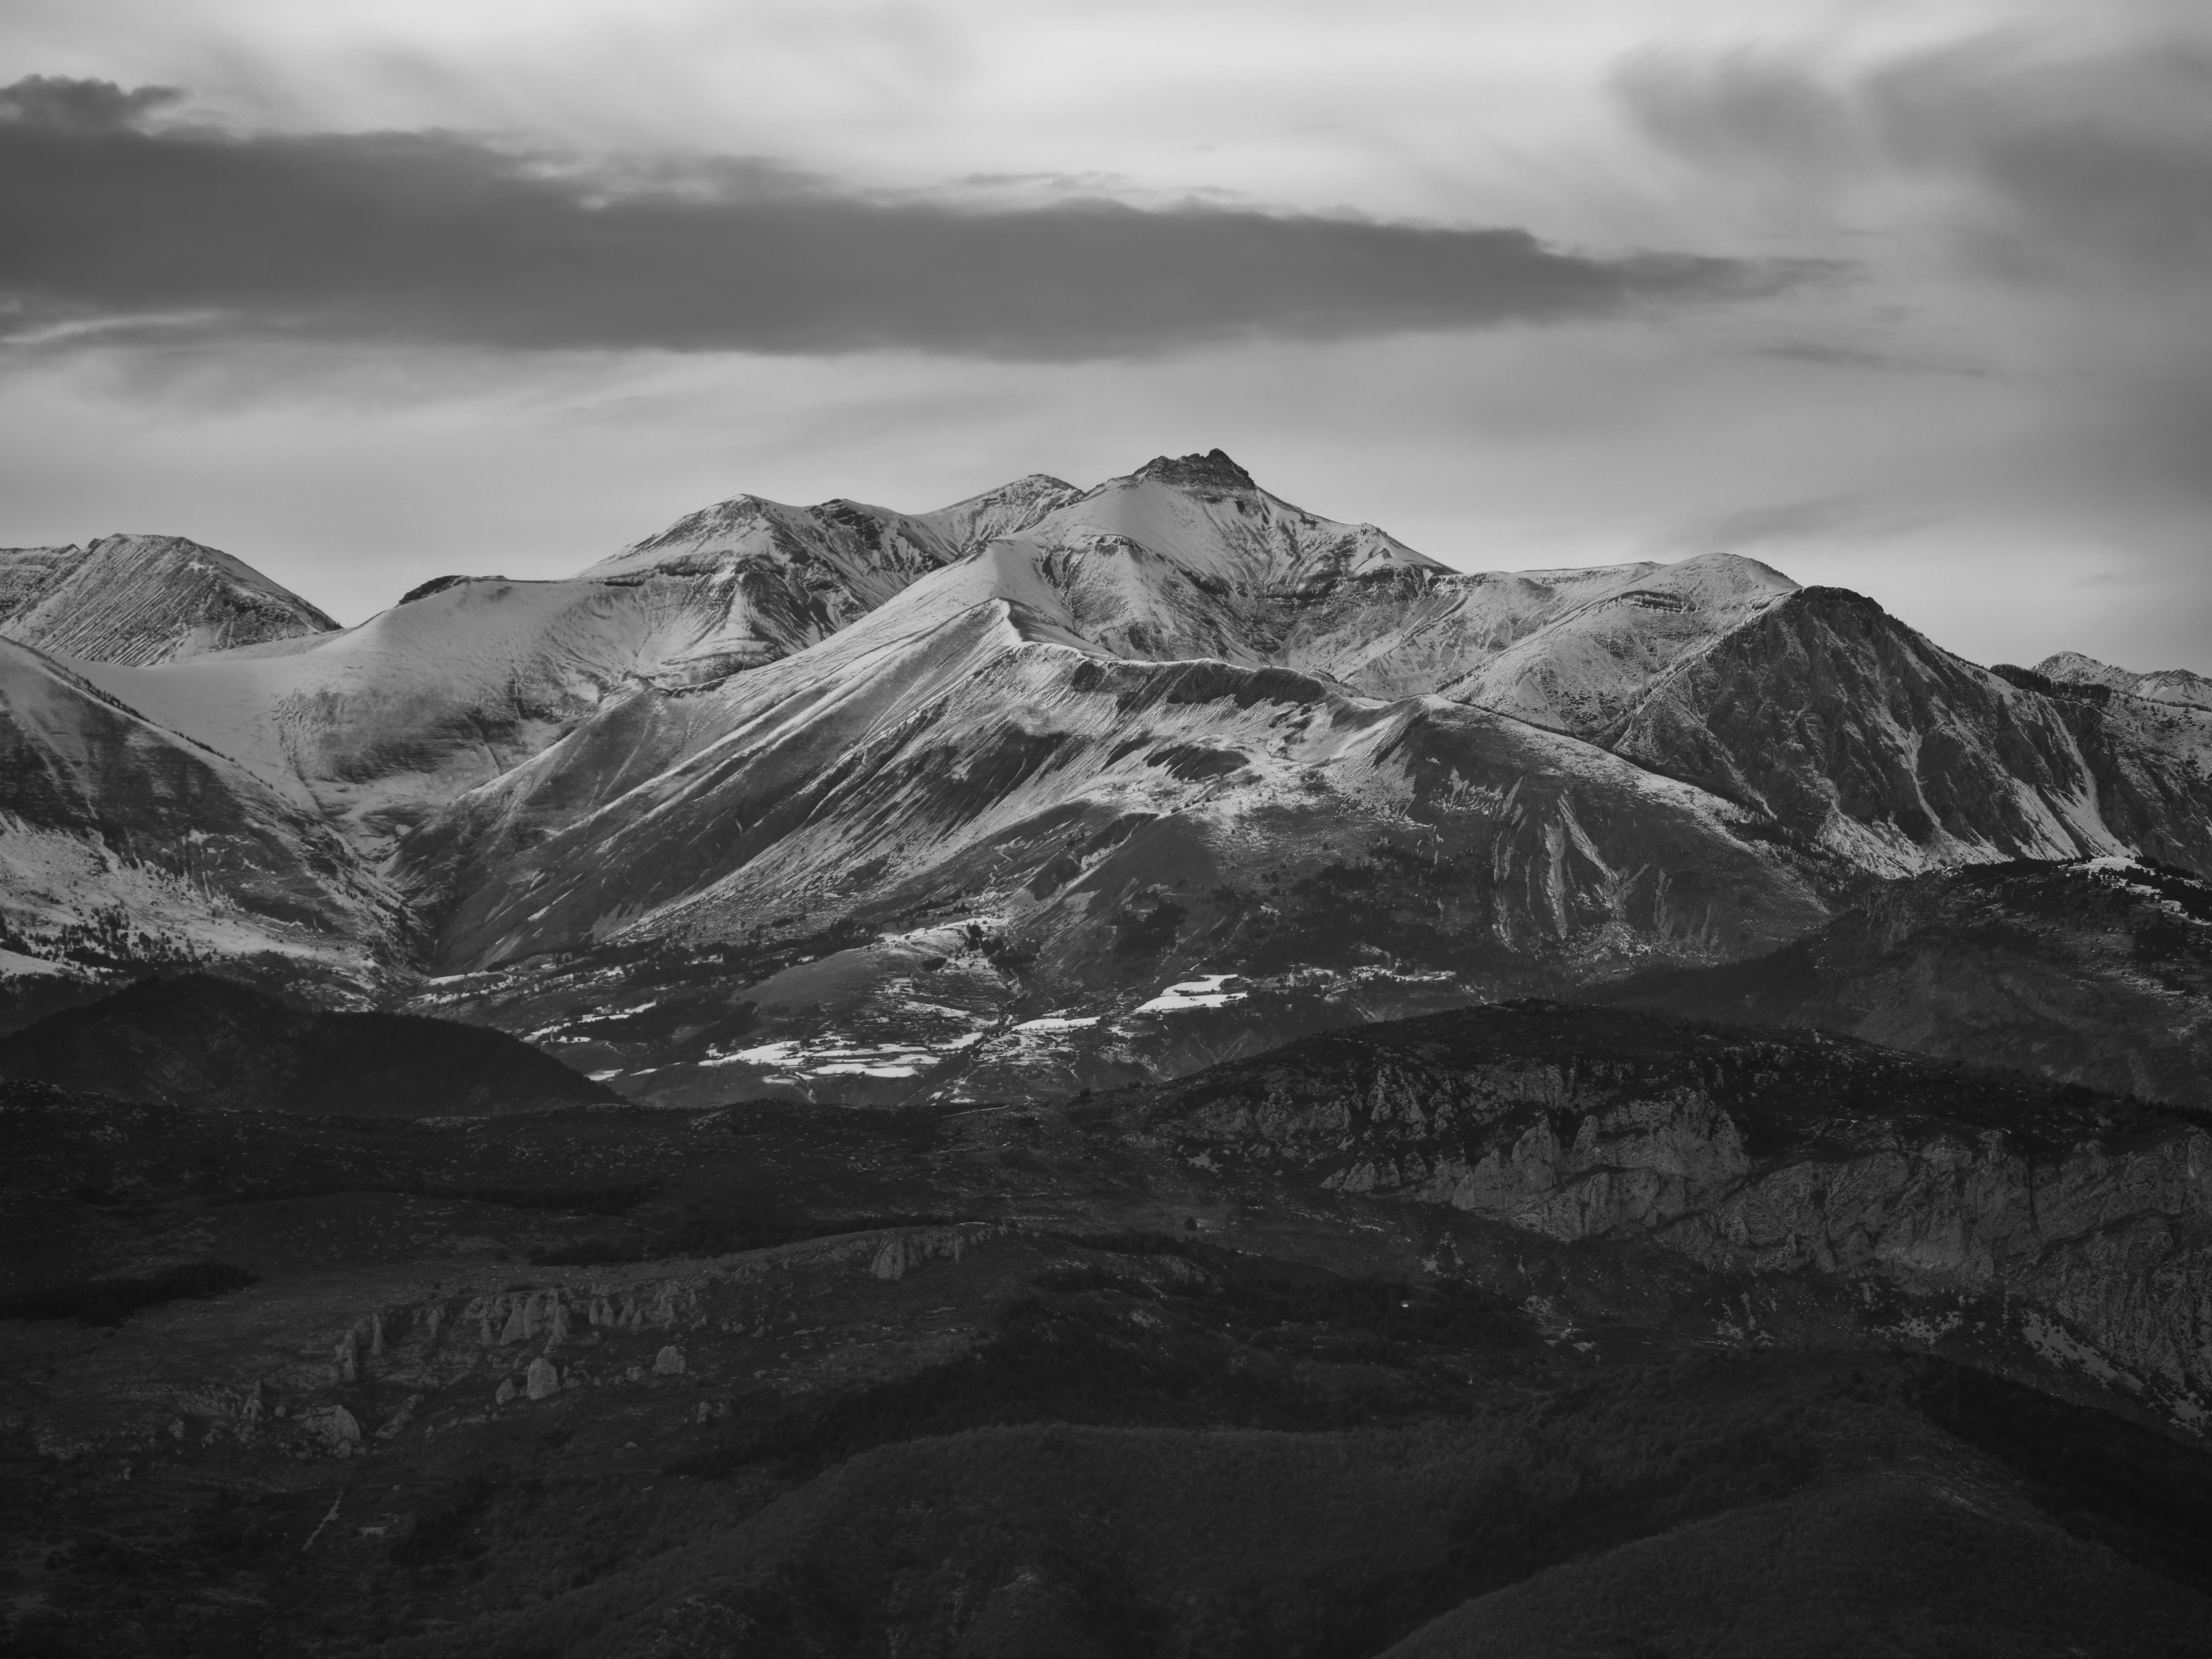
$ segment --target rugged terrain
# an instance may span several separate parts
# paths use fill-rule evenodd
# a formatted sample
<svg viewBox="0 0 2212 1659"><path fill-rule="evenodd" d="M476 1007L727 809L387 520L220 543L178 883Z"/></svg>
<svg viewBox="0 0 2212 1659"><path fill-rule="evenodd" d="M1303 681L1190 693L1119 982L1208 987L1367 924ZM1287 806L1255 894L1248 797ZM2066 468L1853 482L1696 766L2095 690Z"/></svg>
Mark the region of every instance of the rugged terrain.
<svg viewBox="0 0 2212 1659"><path fill-rule="evenodd" d="M2172 702L2201 708L2212 708L2212 679L2188 670L2174 669L2141 673L2106 664L2078 653L2066 652L2054 654L2035 665L2033 672L2060 684L2100 686L2151 701Z"/></svg>
<svg viewBox="0 0 2212 1659"><path fill-rule="evenodd" d="M1612 1012L1534 1004L1338 1032L1170 1085L1060 1103L836 1109L768 1100L705 1111L611 1106L427 1122L134 1104L25 1083L0 1085L6 1277L0 1285L0 1428L10 1639L26 1653L803 1655L1946 1652L2192 1654L2211 1613L2212 1465L2198 1438L2205 1370L2203 1125L2130 1103L1808 1036L1734 1033Z"/></svg>
<svg viewBox="0 0 2212 1659"><path fill-rule="evenodd" d="M1330 1190L1397 1194L1571 1242L1632 1232L1728 1274L1817 1271L1879 1280L1917 1296L1948 1297L1989 1318L1993 1298L2030 1341L2087 1337L2146 1398L2166 1398L2179 1421L2199 1424L2212 1389L2212 1118L1807 1033L1704 1027L1630 1012L1528 1002L1451 1012L1316 1037L1160 1089L1137 1108L1146 1136L1205 1164L1288 1171Z"/></svg>

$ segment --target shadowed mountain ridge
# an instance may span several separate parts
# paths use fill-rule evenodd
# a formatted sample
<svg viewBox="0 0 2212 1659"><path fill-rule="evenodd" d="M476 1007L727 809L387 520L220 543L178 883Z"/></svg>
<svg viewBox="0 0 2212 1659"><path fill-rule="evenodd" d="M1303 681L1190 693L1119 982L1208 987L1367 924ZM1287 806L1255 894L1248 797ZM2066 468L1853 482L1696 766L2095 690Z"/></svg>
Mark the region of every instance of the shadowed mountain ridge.
<svg viewBox="0 0 2212 1659"><path fill-rule="evenodd" d="M295 1009L246 987L203 974L146 981L98 1002L52 1014L0 1041L0 1075L134 1102L230 1110L375 1117L477 1115L617 1101L613 1093L515 1038L496 1031L416 1016L369 1012L331 1013Z"/></svg>

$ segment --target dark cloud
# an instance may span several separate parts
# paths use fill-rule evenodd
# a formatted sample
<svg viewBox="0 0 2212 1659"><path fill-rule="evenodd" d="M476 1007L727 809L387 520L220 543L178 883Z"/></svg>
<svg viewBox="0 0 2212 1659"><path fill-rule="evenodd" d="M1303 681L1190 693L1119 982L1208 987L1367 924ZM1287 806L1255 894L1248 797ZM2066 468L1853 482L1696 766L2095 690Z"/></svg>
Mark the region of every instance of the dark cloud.
<svg viewBox="0 0 2212 1659"><path fill-rule="evenodd" d="M1778 185L1795 192L1844 192L1887 178L1949 184L1953 233L1989 267L2022 278L2077 276L2084 258L2124 275L2196 280L2212 270L2212 42L2179 31L2099 46L2014 31L1991 33L1847 72L1812 58L1741 52L1710 58L1647 52L1621 67L1614 88L1641 130L1671 151L1713 171Z"/></svg>
<svg viewBox="0 0 2212 1659"><path fill-rule="evenodd" d="M1243 336L1333 339L1417 329L1477 327L1616 313L1644 306L1759 295L1805 278L1819 266L1648 252L1606 258L1559 251L1520 229L1449 229L1255 211L1197 203L1146 210L1100 199L997 209L863 196L753 163L613 171L513 153L453 132L253 137L143 120L168 94L36 78L0 91L0 293L51 333L108 320L189 317L202 330L496 346L805 352L897 348L1024 359L1129 356Z"/></svg>
<svg viewBox="0 0 2212 1659"><path fill-rule="evenodd" d="M1895 153L1909 164L1947 170L1978 184L1993 212L1976 230L2002 266L2035 275L2047 257L2084 257L2139 278L2200 280L2212 271L2212 53L2196 43L2172 40L2101 60L2053 64L1997 50L1936 54L1893 68L1868 88L1883 133Z"/></svg>
<svg viewBox="0 0 2212 1659"><path fill-rule="evenodd" d="M88 133L121 131L135 126L151 112L179 100L181 95L176 88L152 86L126 90L110 82L29 76L0 89L0 119L59 131Z"/></svg>
<svg viewBox="0 0 2212 1659"><path fill-rule="evenodd" d="M1863 123L1850 102L1822 82L1812 64L1790 57L1741 50L1707 58L1654 48L1638 53L1621 64L1614 77L1613 89L1638 126L1669 149L1706 166L1776 176L1798 186L1856 170L1863 163Z"/></svg>

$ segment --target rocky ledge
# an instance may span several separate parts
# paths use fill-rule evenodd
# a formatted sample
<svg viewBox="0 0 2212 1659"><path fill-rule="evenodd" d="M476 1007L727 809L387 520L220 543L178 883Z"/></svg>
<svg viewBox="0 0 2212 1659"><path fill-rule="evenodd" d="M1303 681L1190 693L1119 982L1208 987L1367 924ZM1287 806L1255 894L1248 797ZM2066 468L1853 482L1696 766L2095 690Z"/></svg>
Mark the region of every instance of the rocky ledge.
<svg viewBox="0 0 2212 1659"><path fill-rule="evenodd" d="M1640 1233L1723 1273L1848 1275L1911 1293L1996 1300L2037 1346L2099 1354L2120 1382L2185 1424L2202 1425L2212 1391L2212 1121L2199 1115L1937 1061L1815 1033L1753 1033L1607 1011L1524 1003L1471 1010L1317 1038L1146 1096L1135 1115L1136 1133L1206 1166L1272 1165L1327 1188L1449 1206L1568 1242Z"/></svg>

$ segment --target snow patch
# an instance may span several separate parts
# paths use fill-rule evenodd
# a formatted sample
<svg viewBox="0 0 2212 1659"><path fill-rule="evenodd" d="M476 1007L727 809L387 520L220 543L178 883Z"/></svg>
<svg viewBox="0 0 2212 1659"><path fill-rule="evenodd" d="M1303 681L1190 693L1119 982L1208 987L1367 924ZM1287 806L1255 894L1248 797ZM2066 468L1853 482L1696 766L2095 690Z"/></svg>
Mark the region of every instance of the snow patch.
<svg viewBox="0 0 2212 1659"><path fill-rule="evenodd" d="M1241 976L1223 973L1171 985L1133 1011L1139 1013L1181 1012L1191 1010L1218 1008L1246 1000L1247 992L1224 988Z"/></svg>
<svg viewBox="0 0 2212 1659"><path fill-rule="evenodd" d="M2057 1366L2072 1366L2109 1385L2118 1385L2139 1393L2142 1386L2139 1380L2112 1364L2104 1355L2078 1340L2056 1322L2032 1310L2021 1316L2021 1336L2041 1358Z"/></svg>

